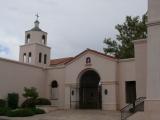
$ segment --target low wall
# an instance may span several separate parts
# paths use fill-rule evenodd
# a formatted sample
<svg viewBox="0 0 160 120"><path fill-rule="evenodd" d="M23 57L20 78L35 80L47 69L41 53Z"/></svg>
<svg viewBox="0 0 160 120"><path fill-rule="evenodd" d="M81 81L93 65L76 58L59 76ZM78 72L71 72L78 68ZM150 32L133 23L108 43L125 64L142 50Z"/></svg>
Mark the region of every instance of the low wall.
<svg viewBox="0 0 160 120"><path fill-rule="evenodd" d="M40 96L45 97L45 89L44 91L45 83L45 74L44 69L35 66L22 63L19 62L6 59L0 58L0 98L6 99L8 93L13 93L11 92L19 93L20 99L20 104L24 99L22 96L24 87L32 87L32 86L37 88L37 92L38 91Z"/></svg>

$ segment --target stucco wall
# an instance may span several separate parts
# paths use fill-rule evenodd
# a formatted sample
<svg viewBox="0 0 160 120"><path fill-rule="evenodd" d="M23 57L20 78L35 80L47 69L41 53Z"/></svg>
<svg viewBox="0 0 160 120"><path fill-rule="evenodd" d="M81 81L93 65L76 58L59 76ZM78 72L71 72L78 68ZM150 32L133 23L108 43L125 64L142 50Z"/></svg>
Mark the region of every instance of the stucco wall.
<svg viewBox="0 0 160 120"><path fill-rule="evenodd" d="M58 99L56 100L50 100L52 101L52 105L55 106L57 106L61 108L64 108L64 104L65 96L64 91L65 93L65 71L64 67L53 67L55 68L51 68L46 71L47 80L46 89L46 94L49 99L51 99L51 84L53 80L56 80L58 83Z"/></svg>
<svg viewBox="0 0 160 120"><path fill-rule="evenodd" d="M146 97L146 86L147 72L146 74L147 70L147 40L143 39L144 40L138 40L134 42L135 54L135 63L136 73L137 89L137 98L142 97Z"/></svg>
<svg viewBox="0 0 160 120"><path fill-rule="evenodd" d="M102 83L102 109L107 110L116 110L117 108L116 93L116 89L117 73L117 64L116 60L107 59L106 57L95 54L91 52L88 52L83 55L82 55L74 61L70 63L66 66L66 79L65 83L67 87L66 86L66 90L65 90L67 95L65 99L65 103L67 109L68 108L70 107L70 89L71 85L72 87L79 84L79 80L83 72L87 69L92 69L96 71L99 74L101 83ZM91 64L90 66L86 66L86 58L89 57L91 58ZM104 95L104 90L106 89L108 90L108 94L106 95Z"/></svg>
<svg viewBox="0 0 160 120"><path fill-rule="evenodd" d="M148 112L152 112L155 113L155 112L159 113L160 109L160 72L160 67L159 63L160 59L160 48L159 46L160 42L159 38L160 38L160 1L158 0L148 0L149 4L148 11L148 38L147 45L147 99L145 102L145 110L148 114Z"/></svg>
<svg viewBox="0 0 160 120"><path fill-rule="evenodd" d="M109 60L105 58L101 57L98 56L92 53L86 53L85 55L81 56L71 63L66 66L66 83L79 83L79 81L78 81L80 76L79 76L83 71L84 70L90 68L94 69L100 76L101 80L101 82L106 81L116 81L116 68L117 62L113 60ZM86 58L89 57L91 58L91 66L86 66Z"/></svg>
<svg viewBox="0 0 160 120"><path fill-rule="evenodd" d="M71 107L70 103L71 97L70 93L72 88L76 88L79 83L80 78L83 73L88 69L94 70L99 74L102 87L102 110L115 110L123 107L126 105L125 100L125 81L131 81L136 80L135 65L135 60L133 59L122 60L118 61L111 58L107 58L104 56L98 55L94 53L90 52L86 52L68 64L50 68L46 69L32 65L17 62L0 58L0 97L6 98L7 94L11 92L16 92L20 94L21 102L23 99L22 95L24 87L29 87L33 86L37 88L40 96L44 97L51 98L51 82L55 79L58 83L58 100L52 100L53 105L58 106L61 108L69 108ZM91 58L91 65L86 65L86 60L87 56ZM108 93L106 96L104 92L107 88Z"/></svg>
<svg viewBox="0 0 160 120"><path fill-rule="evenodd" d="M10 93L14 92L19 93L20 98L20 102L21 102L25 99L22 96L23 91L24 87L36 87L41 97L45 97L44 89L45 79L45 74L44 70L38 67L34 66L28 65L14 61L4 59L0 58L0 97L2 98L6 98L8 93Z"/></svg>
<svg viewBox="0 0 160 120"><path fill-rule="evenodd" d="M135 72L135 60L133 59L128 59L124 60L120 60L118 66L118 72L119 88L118 97L119 105L120 109L124 107L126 104L126 99L125 95L126 97L125 88L125 82L128 81L136 81Z"/></svg>

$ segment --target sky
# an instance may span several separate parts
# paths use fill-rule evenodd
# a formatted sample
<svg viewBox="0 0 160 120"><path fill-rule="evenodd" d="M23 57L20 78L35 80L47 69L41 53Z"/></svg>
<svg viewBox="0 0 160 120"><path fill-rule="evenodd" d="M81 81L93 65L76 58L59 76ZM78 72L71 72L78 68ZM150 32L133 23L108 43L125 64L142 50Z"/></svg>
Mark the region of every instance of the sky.
<svg viewBox="0 0 160 120"><path fill-rule="evenodd" d="M115 29L115 25L120 24L124 22L127 15L132 16L142 16L147 10L147 0L1 0L0 3L0 53L0 57L17 60L19 59L19 46L24 44L24 40L25 32L33 27L35 19L36 19L35 15L38 13L39 14L40 28L48 33L48 44L51 48L51 58L59 58L73 56L83 51L88 48L103 52L103 48L104 46L103 41L105 37L112 37L114 38L117 33Z"/></svg>

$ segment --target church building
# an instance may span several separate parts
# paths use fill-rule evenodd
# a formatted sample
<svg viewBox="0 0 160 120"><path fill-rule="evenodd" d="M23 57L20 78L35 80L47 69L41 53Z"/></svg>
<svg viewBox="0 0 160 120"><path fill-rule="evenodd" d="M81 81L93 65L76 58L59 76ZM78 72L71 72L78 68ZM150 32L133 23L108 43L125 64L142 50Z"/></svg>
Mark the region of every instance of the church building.
<svg viewBox="0 0 160 120"><path fill-rule="evenodd" d="M91 109L114 110L119 110L128 104L136 100L139 100L147 98L145 102L145 111L155 111L160 110L160 101L159 103L160 95L159 88L160 78L160 65L159 67L160 53L159 41L160 35L160 12L159 14L160 6L160 1L156 0L149 0L148 21L148 38L146 39L134 40L135 58L125 59L117 59L111 56L106 55L103 53L91 49L87 49L75 56L71 57L56 59L50 59L50 52L51 48L47 46L47 32L43 31L39 26L40 22L39 23L38 18L34 23L34 27L31 29L25 32L25 38L24 45L20 46L19 61L16 61L3 58L0 58L0 98L6 98L7 94L12 92L19 93L21 103L24 99L22 95L24 87L35 87L39 93L40 96L47 98L52 102L52 106L63 109Z"/></svg>
<svg viewBox="0 0 160 120"><path fill-rule="evenodd" d="M146 67L146 40L138 40L134 42L135 46L135 54L136 58L126 59L117 59L111 56L109 56L95 50L87 49L75 56L71 57L56 59L50 59L50 52L51 48L47 46L47 32L41 30L39 26L40 22L36 20L33 28L25 32L25 40L24 45L20 46L19 62L2 58L0 58L0 94L2 98L6 97L7 93L13 92L17 92L21 95L24 87L36 87L41 96L45 97L51 100L52 105L60 108L71 109L91 109L114 110L118 110L125 106L128 103L140 97L146 97L145 88L146 87L138 86L139 85L145 84ZM22 102L24 97L21 97Z"/></svg>

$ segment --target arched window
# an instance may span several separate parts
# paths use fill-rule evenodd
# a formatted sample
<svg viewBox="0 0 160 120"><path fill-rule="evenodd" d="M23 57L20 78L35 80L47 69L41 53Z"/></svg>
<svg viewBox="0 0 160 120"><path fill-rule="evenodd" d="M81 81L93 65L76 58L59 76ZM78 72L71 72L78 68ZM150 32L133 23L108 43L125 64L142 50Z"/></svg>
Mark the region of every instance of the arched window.
<svg viewBox="0 0 160 120"><path fill-rule="evenodd" d="M28 63L31 63L32 56L31 52L29 52Z"/></svg>
<svg viewBox="0 0 160 120"><path fill-rule="evenodd" d="M47 54L45 54L44 57L44 64L48 63L47 62Z"/></svg>
<svg viewBox="0 0 160 120"><path fill-rule="evenodd" d="M51 84L52 88L57 88L58 87L58 83L55 79L54 82L53 80Z"/></svg>
<svg viewBox="0 0 160 120"><path fill-rule="evenodd" d="M30 34L27 34L26 43L29 43L30 41Z"/></svg>
<svg viewBox="0 0 160 120"><path fill-rule="evenodd" d="M46 45L44 44L46 44L46 39L44 34L42 37L42 44Z"/></svg>
<svg viewBox="0 0 160 120"><path fill-rule="evenodd" d="M39 53L39 63L41 63L42 59L42 53Z"/></svg>
<svg viewBox="0 0 160 120"><path fill-rule="evenodd" d="M26 63L26 53L24 53L23 56L23 62Z"/></svg>
<svg viewBox="0 0 160 120"><path fill-rule="evenodd" d="M58 99L58 82L55 80L54 79L51 83L51 99Z"/></svg>
<svg viewBox="0 0 160 120"><path fill-rule="evenodd" d="M86 59L86 64L91 64L91 59L92 58L88 57Z"/></svg>

